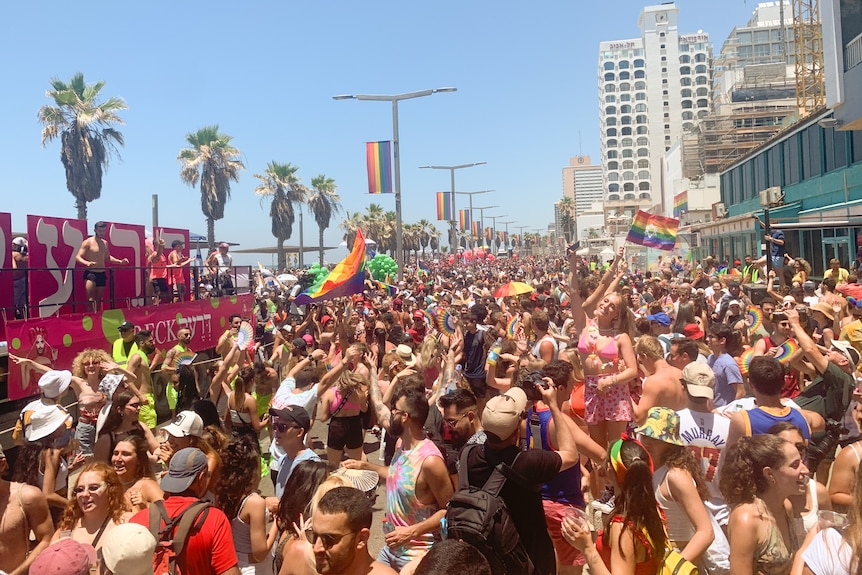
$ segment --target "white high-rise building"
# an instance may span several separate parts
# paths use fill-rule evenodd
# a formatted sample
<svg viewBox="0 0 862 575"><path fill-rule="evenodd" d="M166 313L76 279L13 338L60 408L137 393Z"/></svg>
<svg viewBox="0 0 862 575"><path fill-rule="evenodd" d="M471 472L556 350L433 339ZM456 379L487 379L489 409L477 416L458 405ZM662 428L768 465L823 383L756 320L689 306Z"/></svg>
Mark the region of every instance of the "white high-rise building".
<svg viewBox="0 0 862 575"><path fill-rule="evenodd" d="M570 159L570 165L562 169L563 182L563 196L574 199L576 214L590 210L594 202L605 200L602 164L592 164L590 156L579 155Z"/></svg>
<svg viewBox="0 0 862 575"><path fill-rule="evenodd" d="M695 34L680 35L678 29L678 8L672 3L645 7L639 18L640 38L600 42L598 76L600 108L602 165L604 174L605 212L607 217L633 216L637 209L649 209L668 200L662 197L664 182L662 167L663 156L682 135L684 129L692 128L696 119L708 113L711 108L712 52L708 34L699 31Z"/></svg>

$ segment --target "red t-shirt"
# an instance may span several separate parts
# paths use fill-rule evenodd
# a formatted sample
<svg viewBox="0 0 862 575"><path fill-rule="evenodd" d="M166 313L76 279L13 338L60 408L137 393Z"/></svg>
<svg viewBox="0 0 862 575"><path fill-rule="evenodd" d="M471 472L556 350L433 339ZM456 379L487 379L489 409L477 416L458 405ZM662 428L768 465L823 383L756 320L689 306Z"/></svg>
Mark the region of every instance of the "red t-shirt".
<svg viewBox="0 0 862 575"><path fill-rule="evenodd" d="M214 507L210 507L201 529L197 531L192 530L182 557L178 559L178 564L183 573L198 575L220 575L238 563L233 541L230 523L222 511ZM199 499L183 496L166 494L165 506L170 517L175 517ZM129 521L149 528L149 509L144 509L131 517Z"/></svg>

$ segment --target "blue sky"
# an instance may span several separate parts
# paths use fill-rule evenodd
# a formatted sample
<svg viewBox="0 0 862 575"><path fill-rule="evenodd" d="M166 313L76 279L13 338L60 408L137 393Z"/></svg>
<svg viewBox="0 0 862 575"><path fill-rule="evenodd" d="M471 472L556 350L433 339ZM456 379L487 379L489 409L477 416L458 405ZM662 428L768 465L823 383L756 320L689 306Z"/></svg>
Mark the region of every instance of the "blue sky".
<svg viewBox="0 0 862 575"><path fill-rule="evenodd" d="M644 2L533 1L302 1L229 3L218 0L171 2L114 2L85 0L73 3L15 2L4 5L4 32L0 37L5 137L0 140L1 210L13 212L13 230L24 231L28 214L75 218L73 199L66 189L57 141L42 149L36 111L49 100L44 95L52 76L66 80L81 70L88 82L107 81L103 94L125 98L130 108L123 113L126 144L104 177L102 197L88 207L91 222L101 219L151 225L151 194L159 193L160 224L205 233L199 193L180 182L177 156L187 133L212 123L233 137L247 168L233 188L225 219L216 222L217 238L251 247L273 245L267 209L253 193L259 174L271 160L295 163L305 184L321 172L336 180L345 210L361 210L372 201L394 210L394 197L367 195L364 141L391 139L391 105L383 102L334 101L331 96L346 93L392 94L452 85L459 91L402 102L399 106L404 221L436 218L434 192L450 189L448 171L419 170L421 164L451 165L483 161L488 164L456 172L456 189L463 191L494 189L496 193L474 196L474 205L500 205L486 214L506 214L519 225L544 228L553 216L553 203L562 195L561 168L578 152L598 159L597 54L599 41L638 37L637 19ZM746 23L757 3L747 1L679 0L681 33L709 31L717 52L732 27ZM316 245L318 229L309 215L305 219L305 242ZM325 243L336 246L342 239L336 220L326 232ZM253 263L258 258L247 255L236 262ZM334 260L346 253L339 249L327 257ZM459 208L466 207L466 196L459 196ZM298 231L287 243L298 243Z"/></svg>

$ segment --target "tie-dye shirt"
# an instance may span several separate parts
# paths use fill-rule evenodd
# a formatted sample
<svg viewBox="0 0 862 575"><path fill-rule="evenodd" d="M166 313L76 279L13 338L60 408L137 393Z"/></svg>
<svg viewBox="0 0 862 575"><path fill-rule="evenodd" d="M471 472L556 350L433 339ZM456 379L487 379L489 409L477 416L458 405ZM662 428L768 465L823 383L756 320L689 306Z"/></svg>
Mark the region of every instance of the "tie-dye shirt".
<svg viewBox="0 0 862 575"><path fill-rule="evenodd" d="M399 445L390 465L386 485L386 512L383 529L385 536L399 526L409 527L427 519L439 510L436 504L427 505L420 502L416 495L416 485L424 460L432 455L443 459L439 450L431 440L425 439L417 443L410 451L403 451ZM392 553L400 558L411 560L424 554L439 538L429 532L411 540L405 545L389 549Z"/></svg>

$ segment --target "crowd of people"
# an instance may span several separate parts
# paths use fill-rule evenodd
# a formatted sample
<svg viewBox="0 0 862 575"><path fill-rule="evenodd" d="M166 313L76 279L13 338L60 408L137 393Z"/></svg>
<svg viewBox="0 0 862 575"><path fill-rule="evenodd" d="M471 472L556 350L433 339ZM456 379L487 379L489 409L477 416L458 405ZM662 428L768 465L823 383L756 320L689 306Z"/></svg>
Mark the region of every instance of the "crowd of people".
<svg viewBox="0 0 862 575"><path fill-rule="evenodd" d="M315 573L440 574L464 567L478 573L573 574L653 574L677 564L711 574L862 573L862 490L856 378L862 349L862 313L859 277L835 260L818 285L807 262L793 259L794 276L750 258L725 265L666 257L649 273L628 269L622 247L610 262L575 255L431 264L405 269L404 280L389 284L368 279L362 294L304 305L295 300L310 278L286 285L264 270L255 279L256 302L250 317L232 316L215 349L194 351L190 330L180 330L176 347L159 351L150 332L124 322L111 350L83 350L67 371L29 365L40 372L41 397L24 407L14 436L19 445L10 481L0 480L0 570L13 574L150 573L169 560L164 541L185 542L175 560L183 573L311 575ZM479 536L464 521L478 492L503 510L487 523L501 527ZM383 544L371 549L372 519L378 485L383 485ZM315 423L327 423L323 446L311 437ZM77 398L76 418L61 406L70 392ZM261 496L261 481L271 482L274 497ZM0 454L0 476L10 467Z"/></svg>

